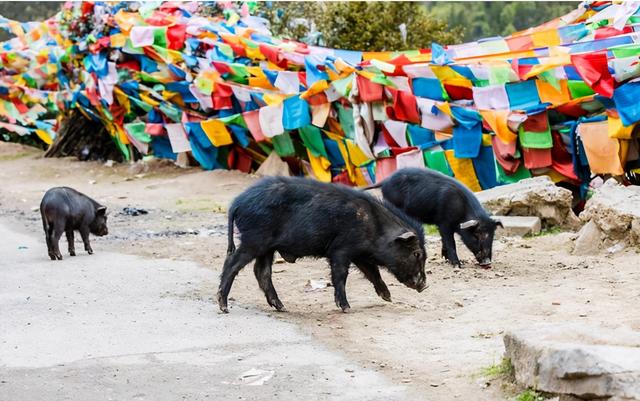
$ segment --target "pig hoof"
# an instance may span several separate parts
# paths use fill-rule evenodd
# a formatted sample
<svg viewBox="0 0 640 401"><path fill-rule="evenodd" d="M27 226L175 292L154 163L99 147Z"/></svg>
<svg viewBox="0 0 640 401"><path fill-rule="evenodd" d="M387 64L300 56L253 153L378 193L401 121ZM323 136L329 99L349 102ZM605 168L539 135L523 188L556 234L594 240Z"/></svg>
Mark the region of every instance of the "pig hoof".
<svg viewBox="0 0 640 401"><path fill-rule="evenodd" d="M55 256L57 260L61 260L63 259L62 255L55 255Z"/></svg>
<svg viewBox="0 0 640 401"><path fill-rule="evenodd" d="M350 309L350 306L345 306L343 307L342 308L342 312L345 313L349 313Z"/></svg>
<svg viewBox="0 0 640 401"><path fill-rule="evenodd" d="M269 302L269 304L273 307L279 312L286 312L286 308L285 307L279 299L275 299L275 300Z"/></svg>
<svg viewBox="0 0 640 401"><path fill-rule="evenodd" d="M388 302L392 302L390 292L388 291L384 291L386 292L381 292L377 294L384 300Z"/></svg>
<svg viewBox="0 0 640 401"><path fill-rule="evenodd" d="M75 251L69 251L69 255L72 256L76 256L76 255Z"/></svg>
<svg viewBox="0 0 640 401"><path fill-rule="evenodd" d="M87 252L90 256L91 255L94 253L93 250L89 249L91 250L87 250Z"/></svg>
<svg viewBox="0 0 640 401"><path fill-rule="evenodd" d="M222 296L219 292L217 295L217 299L220 311L223 313L229 313L226 300L223 300Z"/></svg>
<svg viewBox="0 0 640 401"><path fill-rule="evenodd" d="M55 260L57 259L55 255L51 254L49 254L49 256L51 260Z"/></svg>

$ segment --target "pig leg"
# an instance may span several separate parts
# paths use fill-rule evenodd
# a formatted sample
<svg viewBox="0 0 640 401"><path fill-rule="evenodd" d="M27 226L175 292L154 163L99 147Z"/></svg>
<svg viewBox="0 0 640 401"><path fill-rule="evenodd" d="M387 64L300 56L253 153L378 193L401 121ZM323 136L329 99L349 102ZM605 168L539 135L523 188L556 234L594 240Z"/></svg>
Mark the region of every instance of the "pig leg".
<svg viewBox="0 0 640 401"><path fill-rule="evenodd" d="M348 270L350 263L349 261L342 258L337 258L335 257L330 259L331 271L331 277L334 288L335 300L337 306L341 308L343 312L347 313L350 309L350 306L347 300L345 288L348 274Z"/></svg>
<svg viewBox="0 0 640 401"><path fill-rule="evenodd" d="M68 244L68 248L70 256L76 256L75 252L74 239L74 231L71 229L69 229L65 231Z"/></svg>
<svg viewBox="0 0 640 401"><path fill-rule="evenodd" d="M371 264L358 262L356 265L363 273L368 280L372 283L375 289L377 294L384 300L391 303L391 297L390 292L381 277L378 266Z"/></svg>
<svg viewBox="0 0 640 401"><path fill-rule="evenodd" d="M84 244L84 248L87 253L91 255L93 252L89 239L89 231L88 227L84 227L79 230Z"/></svg>
<svg viewBox="0 0 640 401"><path fill-rule="evenodd" d="M280 300L273 285L272 278L272 273L273 253L268 253L268 254L258 257L254 265L254 273L261 289L265 294L268 304L279 311L285 311L285 307Z"/></svg>
<svg viewBox="0 0 640 401"><path fill-rule="evenodd" d="M441 235L443 250L443 256L452 264L460 268L461 266L460 262L458 258L455 243L454 235L454 231L444 226L440 231Z"/></svg>
<svg viewBox="0 0 640 401"><path fill-rule="evenodd" d="M217 298L220 310L225 313L228 313L227 298L234 280L240 270L255 258L254 256L243 249L242 244L232 255L231 253L225 260L223 270L221 276Z"/></svg>
<svg viewBox="0 0 640 401"><path fill-rule="evenodd" d="M52 236L53 232L52 228L48 225L45 225L45 237L49 258L50 256L51 260L56 260L56 257L53 251Z"/></svg>
<svg viewBox="0 0 640 401"><path fill-rule="evenodd" d="M62 260L62 255L59 248L59 241L64 231L63 224L54 224L53 230L52 230L50 239L52 247L53 254L57 260Z"/></svg>

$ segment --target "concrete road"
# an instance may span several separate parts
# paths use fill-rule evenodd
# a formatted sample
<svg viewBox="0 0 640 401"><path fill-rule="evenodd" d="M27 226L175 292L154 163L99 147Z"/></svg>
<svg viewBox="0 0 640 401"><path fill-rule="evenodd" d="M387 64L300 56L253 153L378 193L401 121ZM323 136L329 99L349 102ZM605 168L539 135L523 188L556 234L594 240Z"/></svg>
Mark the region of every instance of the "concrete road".
<svg viewBox="0 0 640 401"><path fill-rule="evenodd" d="M263 311L235 307L230 315L220 315L210 299L217 279L213 272L191 263L162 260L148 260L133 256L102 252L97 245L93 256L83 253L81 244L77 244L78 256L54 262L48 259L43 238L26 236L10 230L0 222L0 401L103 400L367 400L400 400L409 398L403 386L395 386L380 374L359 368L339 354L322 347L292 325L270 317ZM253 376L242 378L253 369ZM63 239L60 249L67 249Z"/></svg>

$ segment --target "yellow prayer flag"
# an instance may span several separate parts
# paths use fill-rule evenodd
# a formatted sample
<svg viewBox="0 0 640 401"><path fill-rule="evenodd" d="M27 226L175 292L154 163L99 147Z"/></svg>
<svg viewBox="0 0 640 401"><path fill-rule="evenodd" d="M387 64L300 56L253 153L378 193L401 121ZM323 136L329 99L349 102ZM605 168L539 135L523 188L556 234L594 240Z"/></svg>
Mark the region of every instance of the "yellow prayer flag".
<svg viewBox="0 0 640 401"><path fill-rule="evenodd" d="M561 40L557 29L553 29L549 30L537 32L534 32L531 36L533 43L534 47L547 47L556 46L561 44Z"/></svg>
<svg viewBox="0 0 640 401"><path fill-rule="evenodd" d="M471 159L457 158L454 155L454 150L445 150L445 156L454 174L455 178L468 187L471 191L475 192L482 191Z"/></svg>
<svg viewBox="0 0 640 401"><path fill-rule="evenodd" d="M317 179L322 182L326 182L330 183L332 178L330 168L331 164L330 161L321 156L317 157L312 154L308 148L307 152L311 166L311 167L316 178Z"/></svg>
<svg viewBox="0 0 640 401"><path fill-rule="evenodd" d="M116 33L118 34L111 35L110 38L111 47L118 48L124 47L126 43L127 38L124 34L120 33Z"/></svg>
<svg viewBox="0 0 640 401"><path fill-rule="evenodd" d="M207 120L200 123L203 130L211 142L214 146L219 147L233 143L232 137L223 122L215 119L211 120Z"/></svg>
<svg viewBox="0 0 640 401"><path fill-rule="evenodd" d="M312 96L322 92L327 89L329 88L329 86L326 80L321 80L317 81L310 87L304 92L300 95L300 98L305 99L305 100Z"/></svg>
<svg viewBox="0 0 640 401"><path fill-rule="evenodd" d="M509 129L507 119L509 114L509 110L479 110L482 117L496 134L500 140L505 143L512 143L517 139L517 135Z"/></svg>
<svg viewBox="0 0 640 401"><path fill-rule="evenodd" d="M39 138L48 145L51 145L53 141L49 134L45 131L44 130L36 129L36 133Z"/></svg>
<svg viewBox="0 0 640 401"><path fill-rule="evenodd" d="M631 139L633 130L635 124L627 127L623 126L623 125L620 119L614 116L608 115L608 134L609 138L624 139L628 140Z"/></svg>
<svg viewBox="0 0 640 401"><path fill-rule="evenodd" d="M364 154L364 152L360 148L354 141L345 138L345 141L351 162L357 167L358 167L371 160Z"/></svg>

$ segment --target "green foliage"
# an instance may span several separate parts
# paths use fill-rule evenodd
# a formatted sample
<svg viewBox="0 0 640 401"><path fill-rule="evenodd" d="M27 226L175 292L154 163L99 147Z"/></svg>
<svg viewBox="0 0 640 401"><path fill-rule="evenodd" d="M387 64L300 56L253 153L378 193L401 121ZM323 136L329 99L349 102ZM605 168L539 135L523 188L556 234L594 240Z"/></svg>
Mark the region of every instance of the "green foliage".
<svg viewBox="0 0 640 401"><path fill-rule="evenodd" d="M499 364L494 364L481 370L481 374L485 377L491 379L503 377L509 378L514 376L515 373L514 368L509 358L503 358Z"/></svg>
<svg viewBox="0 0 640 401"><path fill-rule="evenodd" d="M542 236L558 234L558 233L562 232L562 229L558 226L551 226L543 229L538 233L526 235L527 238L533 238Z"/></svg>
<svg viewBox="0 0 640 401"><path fill-rule="evenodd" d="M545 401L546 399L543 395L536 391L532 389L527 389L521 393L516 397L516 401Z"/></svg>
<svg viewBox="0 0 640 401"><path fill-rule="evenodd" d="M516 31L523 30L543 23L564 15L577 7L578 3L562 1L558 2L518 1L502 2L461 2L430 2L425 5L429 12L438 18L448 21L450 26L459 27L464 27L464 41L470 41L493 36L506 36Z"/></svg>
<svg viewBox="0 0 640 401"><path fill-rule="evenodd" d="M10 19L17 20L22 22L33 21L42 21L56 14L61 9L62 2L46 2L24 1L9 1L7 2L0 2L0 15Z"/></svg>
<svg viewBox="0 0 640 401"><path fill-rule="evenodd" d="M435 236L439 235L439 230L437 226L428 224L423 224L425 235L430 236Z"/></svg>
<svg viewBox="0 0 640 401"><path fill-rule="evenodd" d="M432 16L419 2L355 2L273 2L271 8L264 4L261 9L264 17L270 21L272 32L278 36L334 48L367 51L387 51L428 48L434 41L441 44L459 43L462 38L462 28L450 28L446 21ZM406 25L406 37L402 34L401 25Z"/></svg>

